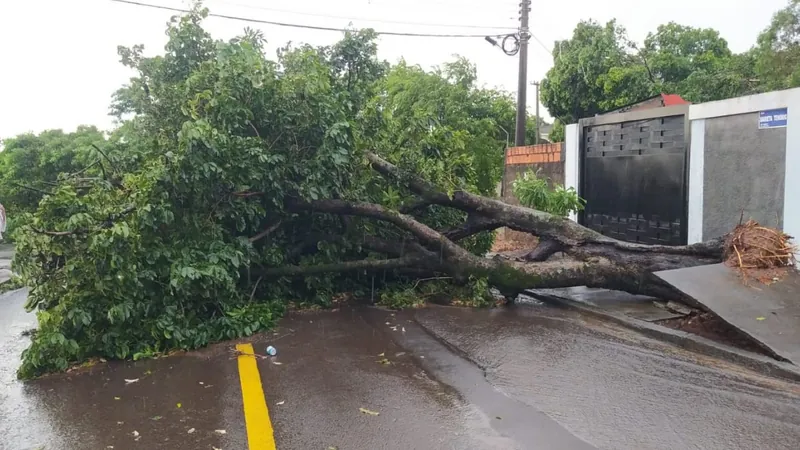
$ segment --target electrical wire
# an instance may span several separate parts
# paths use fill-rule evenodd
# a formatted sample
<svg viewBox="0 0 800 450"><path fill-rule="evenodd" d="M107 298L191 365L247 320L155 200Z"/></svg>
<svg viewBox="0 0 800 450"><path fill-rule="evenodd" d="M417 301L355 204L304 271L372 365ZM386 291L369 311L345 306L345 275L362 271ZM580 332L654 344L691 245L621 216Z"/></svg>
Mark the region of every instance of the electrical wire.
<svg viewBox="0 0 800 450"><path fill-rule="evenodd" d="M223 14L209 13L207 16L239 21L287 27L326 31L346 32L350 30L341 28L309 25L281 22L255 19ZM445 38L485 38L488 34L446 34L424 33L404 32L376 31L376 35L391 36L416 37ZM139 2L131 0L109 0L112 2L120 3L144 7L183 13L190 13L190 10L161 5L157 5ZM505 34L492 35L499 37Z"/></svg>
<svg viewBox="0 0 800 450"><path fill-rule="evenodd" d="M469 29L500 30L512 30L517 28L512 26L491 26L430 23L411 22L359 17L351 17L289 10L265 7L240 3L221 0L216 0L215 3L260 10L297 15L315 17L356 21L360 21L380 23L432 27L460 28Z"/></svg>

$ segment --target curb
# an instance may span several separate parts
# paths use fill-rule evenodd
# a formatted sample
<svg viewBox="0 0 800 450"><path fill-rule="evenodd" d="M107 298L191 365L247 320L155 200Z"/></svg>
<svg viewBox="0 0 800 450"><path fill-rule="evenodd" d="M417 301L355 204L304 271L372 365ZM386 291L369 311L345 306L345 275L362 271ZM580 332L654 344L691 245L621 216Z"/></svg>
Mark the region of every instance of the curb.
<svg viewBox="0 0 800 450"><path fill-rule="evenodd" d="M686 350L712 357L722 359L755 371L761 374L800 382L800 368L790 363L782 362L766 356L746 351L730 346L690 333L665 327L619 314L612 313L561 297L526 292L526 294L541 301L577 310L597 318L609 321L652 338L670 343Z"/></svg>

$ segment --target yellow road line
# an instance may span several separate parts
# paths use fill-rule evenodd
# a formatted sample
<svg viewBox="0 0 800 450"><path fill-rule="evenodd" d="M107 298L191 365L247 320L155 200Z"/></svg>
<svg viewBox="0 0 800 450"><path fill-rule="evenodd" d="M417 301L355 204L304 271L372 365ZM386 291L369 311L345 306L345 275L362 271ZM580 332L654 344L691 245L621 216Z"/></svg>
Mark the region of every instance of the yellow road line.
<svg viewBox="0 0 800 450"><path fill-rule="evenodd" d="M241 386L248 443L249 450L275 450L276 446L274 441L273 430L260 377L252 344L237 344L236 348L239 352L238 361L239 376Z"/></svg>

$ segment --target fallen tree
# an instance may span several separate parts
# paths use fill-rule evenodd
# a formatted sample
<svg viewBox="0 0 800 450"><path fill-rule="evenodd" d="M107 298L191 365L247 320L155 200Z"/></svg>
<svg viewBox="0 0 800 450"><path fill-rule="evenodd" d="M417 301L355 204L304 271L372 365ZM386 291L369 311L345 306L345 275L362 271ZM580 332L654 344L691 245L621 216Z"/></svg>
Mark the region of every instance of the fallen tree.
<svg viewBox="0 0 800 450"><path fill-rule="evenodd" d="M93 163L51 185L34 213L21 218L14 266L30 289L27 309L37 311L40 324L18 374L28 378L93 357L138 358L252 334L271 326L289 303L330 306L342 292L401 307L433 295L457 297L467 304L488 304L491 285L510 297L526 289L587 285L675 299L680 296L652 276L652 272L722 261L722 240L682 247L648 246L616 241L554 214L506 204L490 196L501 173L505 129L514 121L514 102L507 94L475 88L474 67L461 59L433 73L402 63L392 67L375 59L375 35L369 30L347 33L341 42L329 48L283 48L276 63L264 57L262 36L253 30L229 42L214 41L200 26L204 13L199 9L170 23L165 55L146 59L140 47L120 49L121 60L138 74L116 94L112 108L123 122L103 147L86 158ZM542 243L523 260L484 257L499 226L537 235ZM549 260L556 252L568 255L567 259Z"/></svg>

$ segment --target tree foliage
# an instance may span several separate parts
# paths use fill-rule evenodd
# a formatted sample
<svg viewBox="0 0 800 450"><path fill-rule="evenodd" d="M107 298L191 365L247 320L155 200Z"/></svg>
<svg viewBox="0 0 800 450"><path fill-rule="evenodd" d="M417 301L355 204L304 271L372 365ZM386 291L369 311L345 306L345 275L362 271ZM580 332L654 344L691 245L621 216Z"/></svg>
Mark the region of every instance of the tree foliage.
<svg viewBox="0 0 800 450"><path fill-rule="evenodd" d="M8 232L3 238L7 240L13 239L13 231L17 228L25 214L35 211L40 201L56 184L60 176L81 171L81 178L94 177L100 173L99 167L91 163L102 157L100 152L105 142L104 134L94 127L81 126L74 133L65 133L60 130L49 130L36 135L29 133L3 140L3 150L0 154L0 200L7 211L8 223Z"/></svg>
<svg viewBox="0 0 800 450"><path fill-rule="evenodd" d="M88 178L72 165L23 221L14 266L31 289L27 309L37 311L40 326L24 356L19 376L30 377L92 357L137 358L177 348L195 348L216 340L249 335L270 326L289 302L329 305L335 293L406 292L415 290L413 266L375 262L377 257L400 247L400 255L418 247L408 230L357 215L323 214L307 205L363 204L382 214L388 208L412 214L422 227L449 229L464 223L466 212L414 201L404 182L376 175L365 158L365 150L375 151L394 163L423 176L445 191L491 192L500 176L505 135L500 127L510 128L514 115L513 102L506 93L475 88L474 67L462 59L431 72L403 63L392 67L376 58L375 34L371 30L349 31L335 46L318 48L305 45L283 47L274 60L265 57L263 35L251 30L227 42L213 39L201 26L206 11L198 7L190 14L172 19L167 30L169 40L162 55L145 57L141 46L118 49L122 62L136 73L115 95L111 110L122 122L110 136L100 160L73 157L72 164L84 167L93 163L98 172ZM481 255L491 244L491 233L464 235L463 247ZM451 277L469 290L486 286L481 277ZM345 275L338 272L372 264L384 269ZM303 278L283 276L313 267Z"/></svg>
<svg viewBox="0 0 800 450"><path fill-rule="evenodd" d="M800 86L800 0L790 0L789 5L775 14L769 27L760 34L754 51L756 64L755 70L761 84L768 90L783 89Z"/></svg>

